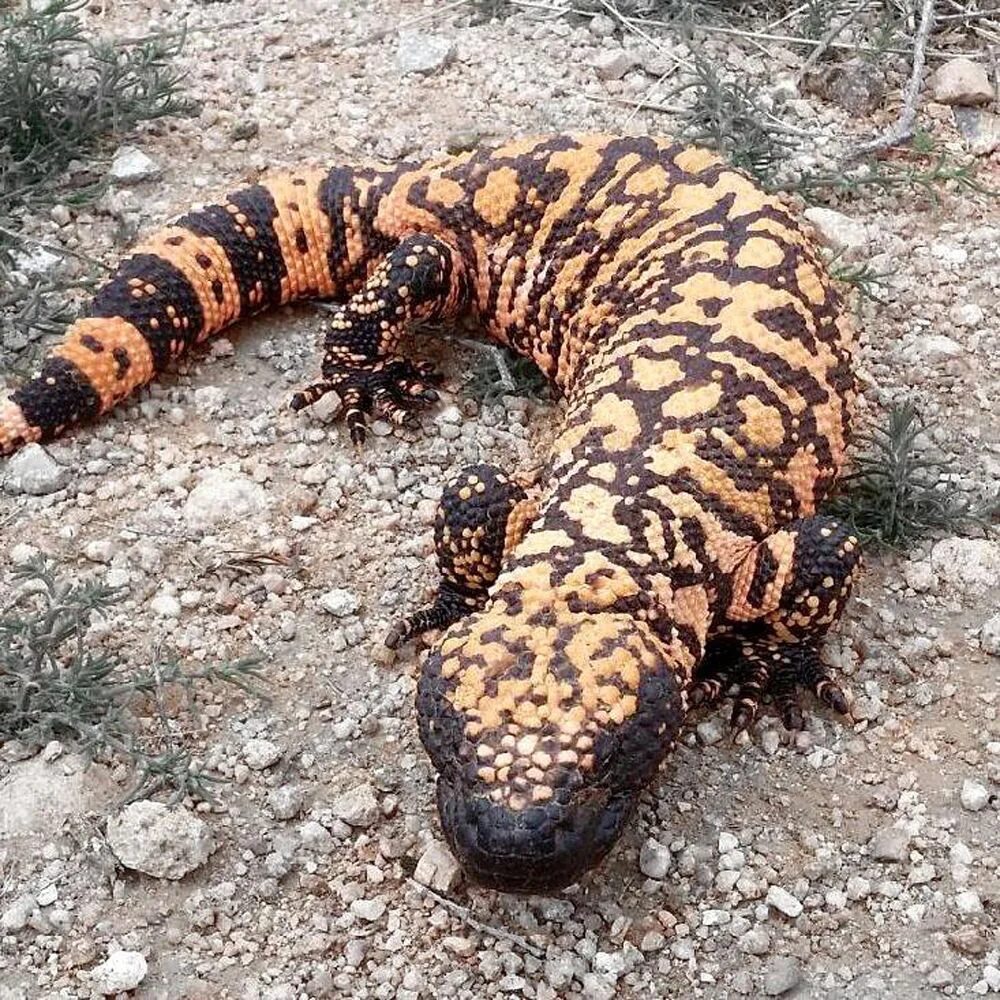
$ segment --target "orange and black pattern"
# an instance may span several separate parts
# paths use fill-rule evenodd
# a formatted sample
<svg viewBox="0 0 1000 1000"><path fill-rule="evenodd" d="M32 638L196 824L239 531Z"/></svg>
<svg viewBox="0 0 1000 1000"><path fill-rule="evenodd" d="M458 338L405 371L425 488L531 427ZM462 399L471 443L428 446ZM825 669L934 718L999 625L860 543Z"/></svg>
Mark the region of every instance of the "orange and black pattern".
<svg viewBox="0 0 1000 1000"><path fill-rule="evenodd" d="M784 204L708 153L654 138L559 134L394 169L339 169L291 174L232 194L223 204L192 212L148 240L121 267L34 378L0 412L0 452L7 453L110 408L191 346L242 317L273 305L313 295L339 301L324 347L320 377L289 400L298 409L335 390L357 444L373 411L399 422L436 397L432 367L399 353L400 335L416 320L474 315L489 335L533 359L567 398L567 417L533 495L490 466L473 467L445 492L436 532L443 581L437 600L389 633L393 645L424 629L446 627L422 670L417 697L421 737L438 772L438 804L445 834L470 874L488 884L523 892L553 889L575 879L607 854L693 705L710 702L735 685L734 726L749 727L766 695L790 726L802 724L796 691L804 687L841 712L847 701L818 658L819 643L841 612L859 567L857 541L837 522L814 513L842 466L855 390L851 325L809 239Z"/></svg>

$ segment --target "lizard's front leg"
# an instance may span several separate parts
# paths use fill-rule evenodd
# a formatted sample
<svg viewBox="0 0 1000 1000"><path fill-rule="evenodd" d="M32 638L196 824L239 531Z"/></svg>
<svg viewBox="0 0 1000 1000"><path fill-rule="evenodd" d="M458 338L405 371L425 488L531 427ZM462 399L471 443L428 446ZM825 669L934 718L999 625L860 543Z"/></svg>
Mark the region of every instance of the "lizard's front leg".
<svg viewBox="0 0 1000 1000"><path fill-rule="evenodd" d="M469 290L459 254L445 242L426 234L414 234L403 239L371 274L363 288L335 311L324 346L323 379L295 393L290 403L294 410L302 409L332 390L340 394L342 409L355 445L364 440L366 416L376 410L397 424L407 422L414 407L438 399L432 385L440 380L430 364L406 359L396 353L399 340L407 327L417 322L454 316L467 305Z"/></svg>
<svg viewBox="0 0 1000 1000"><path fill-rule="evenodd" d="M492 465L478 464L464 469L444 490L435 519L435 548L442 579L434 600L429 606L396 623L386 637L385 644L393 649L413 636L432 629L445 627L484 605L490 588L498 576L503 556L516 546L537 514L537 506L521 486Z"/></svg>
<svg viewBox="0 0 1000 1000"><path fill-rule="evenodd" d="M738 689L731 719L734 730L747 729L756 718L764 695L771 697L787 729L801 729L804 720L797 696L800 688L811 690L821 701L844 715L849 710L846 697L821 660L819 649L824 636L842 612L861 567L859 543L844 524L833 517L817 516L795 521L762 540L737 569L733 578L733 593L716 637L711 639L688 696L693 705L712 704L734 683Z"/></svg>

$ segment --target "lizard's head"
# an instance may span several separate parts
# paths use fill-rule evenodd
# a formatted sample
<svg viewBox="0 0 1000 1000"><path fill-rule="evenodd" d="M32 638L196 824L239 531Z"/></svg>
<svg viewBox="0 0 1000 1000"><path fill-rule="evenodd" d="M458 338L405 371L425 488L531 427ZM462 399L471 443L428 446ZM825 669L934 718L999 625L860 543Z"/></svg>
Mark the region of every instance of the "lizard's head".
<svg viewBox="0 0 1000 1000"><path fill-rule="evenodd" d="M638 798L676 737L682 718L682 695L666 648L646 624L627 614L582 612L515 605L498 598L488 608L450 627L426 661L417 691L420 735L438 773L437 797L441 821L449 843L469 875L481 884L513 892L550 892L570 884L603 859L617 839Z"/></svg>

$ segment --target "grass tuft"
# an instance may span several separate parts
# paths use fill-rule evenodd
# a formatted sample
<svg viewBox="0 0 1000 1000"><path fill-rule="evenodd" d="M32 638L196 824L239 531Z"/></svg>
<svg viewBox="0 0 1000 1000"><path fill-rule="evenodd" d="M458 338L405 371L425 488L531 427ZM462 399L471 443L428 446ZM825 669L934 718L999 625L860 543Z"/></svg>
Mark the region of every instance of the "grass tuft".
<svg viewBox="0 0 1000 1000"><path fill-rule="evenodd" d="M791 145L778 124L762 104L757 88L744 74L737 74L725 80L709 60L696 53L693 70L684 84L673 96L688 92L693 101L681 129L682 136L692 142L715 150L725 155L732 165L749 173L762 182L771 181L788 156Z"/></svg>
<svg viewBox="0 0 1000 1000"><path fill-rule="evenodd" d="M187 796L212 801L209 786L220 779L201 771L191 752L179 739L175 723L165 707L168 700L189 693L200 682L228 684L259 696L259 658L245 658L229 663L186 668L177 658L155 651L148 666L130 669L118 652L97 647L86 635L94 619L101 619L125 594L96 581L68 582L58 577L49 563L38 558L14 568L14 580L21 585L10 605L0 615L0 742L15 740L35 749L57 739L89 757L120 757L131 765L137 778L127 796L130 800L168 791L173 802ZM155 708L155 724L148 732L137 710L152 701Z"/></svg>
<svg viewBox="0 0 1000 1000"><path fill-rule="evenodd" d="M473 398L480 402L492 402L504 395L519 396L540 400L550 398L550 384L544 374L532 360L501 346L472 341L467 341L475 347L479 355L479 360L465 377L464 389Z"/></svg>
<svg viewBox="0 0 1000 1000"><path fill-rule="evenodd" d="M862 299L884 305L887 301L882 294L882 290L888 288L890 280L896 272L892 271L879 271L869 262L851 263L841 260L839 255L830 260L829 271L834 280L847 285L854 289Z"/></svg>
<svg viewBox="0 0 1000 1000"><path fill-rule="evenodd" d="M870 159L850 168L833 171L806 171L798 179L783 185L786 189L797 193L810 202L827 201L833 196L859 197L869 191L877 191L881 193L919 191L939 204L941 188L984 194L995 198L1000 196L1000 190L981 181L978 175L978 165L974 158L963 162L946 150L924 148L927 142L918 135L914 148L893 159Z"/></svg>
<svg viewBox="0 0 1000 1000"><path fill-rule="evenodd" d="M947 459L931 456L929 448L921 439L929 428L910 401L891 408L885 428L876 428L862 439L866 449L855 461L854 471L842 479L836 492L826 506L826 511L845 520L867 549L905 551L915 543L940 531L953 533L973 528L986 529L1000 512L1000 498L976 498L958 490L954 484Z"/></svg>
<svg viewBox="0 0 1000 1000"><path fill-rule="evenodd" d="M134 44L96 38L77 16L87 0L54 0L41 10L17 9L0 12L0 325L3 329L0 359L7 370L18 366L14 360L44 334L61 331L75 312L67 303L71 291L87 288L90 275L75 278L61 273L58 267L44 274L25 275L20 259L34 248L20 233L22 213L43 211L55 204L80 205L93 201L103 190L102 179L89 171L65 175L73 160L102 151L106 144L130 132L141 123L194 111L194 104L181 96L181 75L172 63L183 45L183 35L152 36ZM49 250L64 253L57 245Z"/></svg>

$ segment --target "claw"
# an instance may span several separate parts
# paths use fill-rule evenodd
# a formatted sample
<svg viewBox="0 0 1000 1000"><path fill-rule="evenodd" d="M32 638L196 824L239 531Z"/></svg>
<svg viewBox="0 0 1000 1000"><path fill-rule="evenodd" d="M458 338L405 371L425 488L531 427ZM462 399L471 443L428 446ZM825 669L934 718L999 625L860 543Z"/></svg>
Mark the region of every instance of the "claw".
<svg viewBox="0 0 1000 1000"><path fill-rule="evenodd" d="M801 731L804 727L804 717L801 710L798 705L793 703L786 706L782 714L782 721L786 730L793 732Z"/></svg>
<svg viewBox="0 0 1000 1000"><path fill-rule="evenodd" d="M840 687L834 682L828 679L822 679L815 686L815 694L819 699L841 715L847 715L849 711L849 706L845 695Z"/></svg>
<svg viewBox="0 0 1000 1000"><path fill-rule="evenodd" d="M335 389L334 385L328 382L318 382L294 393L289 403L290 408L296 412L312 405L329 392Z"/></svg>
<svg viewBox="0 0 1000 1000"><path fill-rule="evenodd" d="M733 708L730 723L734 740L743 731L749 730L757 716L758 706L756 702L748 698L739 698Z"/></svg>
<svg viewBox="0 0 1000 1000"><path fill-rule="evenodd" d="M387 648L395 650L411 635L409 619L400 619L393 624L383 639L383 643Z"/></svg>

